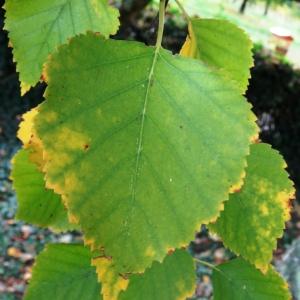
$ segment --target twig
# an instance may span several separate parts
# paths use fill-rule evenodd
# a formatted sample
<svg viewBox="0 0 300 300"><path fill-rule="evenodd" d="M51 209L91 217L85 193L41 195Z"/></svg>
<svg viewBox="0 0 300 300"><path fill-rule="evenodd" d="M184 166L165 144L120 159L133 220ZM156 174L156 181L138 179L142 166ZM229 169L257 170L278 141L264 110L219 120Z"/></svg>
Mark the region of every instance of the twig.
<svg viewBox="0 0 300 300"><path fill-rule="evenodd" d="M182 13L187 21L189 22L190 21L190 17L189 15L183 6L180 2L179 0L175 0L175 1L179 8L182 12Z"/></svg>

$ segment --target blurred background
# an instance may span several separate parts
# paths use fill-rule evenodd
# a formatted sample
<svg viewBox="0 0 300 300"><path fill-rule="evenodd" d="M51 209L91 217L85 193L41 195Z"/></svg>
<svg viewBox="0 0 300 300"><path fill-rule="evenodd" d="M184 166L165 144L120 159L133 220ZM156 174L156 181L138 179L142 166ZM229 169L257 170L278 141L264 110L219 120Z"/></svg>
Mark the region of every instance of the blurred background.
<svg viewBox="0 0 300 300"><path fill-rule="evenodd" d="M255 44L253 51L255 62L246 98L252 103L254 112L258 115L262 141L269 143L282 153L288 164L288 169L298 191L297 198L293 203L292 218L288 223L284 235L278 242L278 247L274 254L274 264L288 281L295 299L300 300L300 146L300 1L282 0L180 0L191 15L197 14L202 17L227 19L238 25L248 32ZM8 44L7 33L1 29L0 36L0 300L21 299L27 283L31 276L31 270L35 257L48 242L69 242L80 239L80 235L75 232L58 235L47 230L39 228L14 220L17 202L9 177L10 169L10 159L20 146L16 133L22 114L42 101L45 85L39 84L21 99L18 78ZM119 33L113 38L137 40L153 46L156 36L157 14L157 1L143 0L110 1L121 9L121 26ZM209 235L203 226L191 244L191 249L197 257L213 263L220 263L232 257L232 253L225 249L218 239ZM178 53L185 39L187 32L186 24L173 0L170 0L166 23L164 47ZM197 289L193 299L211 299L212 293L210 278L210 270L203 266L197 266L198 280ZM0 10L1 28L3 28L4 11ZM4 1L0 0L1 8Z"/></svg>

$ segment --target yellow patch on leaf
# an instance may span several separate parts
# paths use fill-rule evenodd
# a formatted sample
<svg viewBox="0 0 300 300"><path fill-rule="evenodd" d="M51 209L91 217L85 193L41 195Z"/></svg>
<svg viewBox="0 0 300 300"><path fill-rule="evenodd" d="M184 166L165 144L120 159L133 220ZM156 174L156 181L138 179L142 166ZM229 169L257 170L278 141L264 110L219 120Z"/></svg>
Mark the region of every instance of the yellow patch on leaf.
<svg viewBox="0 0 300 300"><path fill-rule="evenodd" d="M290 217L291 205L290 206L291 201L295 199L295 189L293 189L290 193L286 191L279 192L276 197L276 202L281 203L284 209L284 217L285 221L289 220Z"/></svg>
<svg viewBox="0 0 300 300"><path fill-rule="evenodd" d="M23 119L19 126L19 129L17 134L18 138L22 141L23 145L24 148L30 150L30 155L29 157L31 161L37 165L40 170L42 169L44 165L43 152L42 144L40 139L39 139L34 131L34 127L33 125L34 119L38 113L38 111L36 107L23 115L22 118Z"/></svg>
<svg viewBox="0 0 300 300"><path fill-rule="evenodd" d="M25 148L29 145L32 138L33 132L33 120L37 114L38 113L37 109L33 109L23 114L22 118L22 122L20 123L19 128L17 135L18 137L22 142Z"/></svg>
<svg viewBox="0 0 300 300"><path fill-rule="evenodd" d="M105 257L99 257L92 260L92 265L96 267L97 277L98 275L98 281L101 282L102 288L101 292L104 300L117 300L119 295L121 291L125 291L129 283L129 280L121 276L117 273L112 260Z"/></svg>
<svg viewBox="0 0 300 300"><path fill-rule="evenodd" d="M60 133L55 133L56 143L58 145L62 145L60 147L64 149L73 150L84 149L87 144L89 144L89 138L83 134L74 130L72 130L66 127L62 127L59 132ZM49 113L45 114L48 116ZM57 149L60 149L59 148L57 145Z"/></svg>

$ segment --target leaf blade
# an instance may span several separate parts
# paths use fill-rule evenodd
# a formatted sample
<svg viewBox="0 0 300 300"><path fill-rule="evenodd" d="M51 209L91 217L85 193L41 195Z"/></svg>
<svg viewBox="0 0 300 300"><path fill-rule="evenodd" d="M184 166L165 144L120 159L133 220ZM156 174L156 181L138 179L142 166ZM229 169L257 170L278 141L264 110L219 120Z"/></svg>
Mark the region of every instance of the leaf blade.
<svg viewBox="0 0 300 300"><path fill-rule="evenodd" d="M255 144L251 146L250 156L248 158L248 166L246 170L246 176L244 185L241 191L235 194L231 195L229 201L225 203L224 211L222 211L220 216L215 223L209 225L210 229L221 237L225 245L238 254L239 254L262 270L266 271L272 258L273 251L276 247L277 239L282 236L285 223L289 218L290 214L289 200L294 198L295 189L285 170L286 165L280 154L275 151L268 144Z"/></svg>
<svg viewBox="0 0 300 300"><path fill-rule="evenodd" d="M95 268L90 265L91 256L89 250L81 245L71 244L48 244L45 250L38 256L33 270L33 274L28 288L25 294L25 300L46 300L53 299L60 300L67 300L86 299L90 300L101 299L100 292L100 286L96 278Z"/></svg>
<svg viewBox="0 0 300 300"><path fill-rule="evenodd" d="M197 61L172 55L163 49L158 55L153 81L148 81L155 50L138 43L118 41L104 41L91 34L79 37L53 57L47 69L49 87L46 94L47 101L38 108L40 112L35 121L35 129L42 142L47 160L45 167L47 183L52 188L65 196L68 209L81 225L87 242L97 249L104 247L106 255L113 257L119 273L141 272L155 260L162 261L169 249L188 244L200 224L216 218L228 193L241 184L245 163L245 158L248 153L250 140L256 138L257 130L254 117L249 106L233 86L216 73ZM147 86L151 82L142 149L142 158L137 169L137 157ZM76 54L77 50L94 52L88 61ZM122 253L114 241L117 237L123 246ZM174 224L177 228L171 231L169 226L156 224ZM219 129L220 122L225 124L223 133ZM182 88L174 91L174 84ZM224 178L216 183L213 178ZM217 147L217 143L223 144L223 148ZM132 198L134 188L137 196ZM185 210L188 204L192 210ZM144 237L140 244L140 235ZM123 75L130 71L130 76ZM137 175L139 180L132 180Z"/></svg>
<svg viewBox="0 0 300 300"><path fill-rule="evenodd" d="M271 266L266 274L262 273L253 266L241 258L237 258L229 262L217 266L218 270L213 270L212 281L213 279L214 297L215 300L241 300L245 299L268 300L288 300L292 298L288 290L288 286L280 275Z"/></svg>
<svg viewBox="0 0 300 300"><path fill-rule="evenodd" d="M141 275L130 275L128 288L120 293L120 300L140 299L151 300L157 299L172 300L176 299L179 300L183 300L193 295L195 288L196 276L194 263L192 257L184 250L177 250L172 254L167 256L162 263L153 262L155 263Z"/></svg>
<svg viewBox="0 0 300 300"><path fill-rule="evenodd" d="M251 40L245 32L234 24L226 20L210 19L205 19L191 18L189 25L189 35L181 50L180 54L187 57L191 57L199 59L212 66L220 69L224 76L234 80L241 92L245 94L248 84L248 80L250 77L250 69L253 65L252 44Z"/></svg>
<svg viewBox="0 0 300 300"><path fill-rule="evenodd" d="M38 82L42 73L42 67L46 60L48 55L52 53L56 47L65 43L72 37L85 32L89 30L99 32L106 37L116 32L119 25L118 20L118 12L107 4L107 0L88 0L84 1L78 0L48 0L38 1L30 0L25 2L16 0L7 0L4 7L6 11L5 29L9 31L9 38L14 48L13 51L14 59L17 63L17 69L20 74L21 90L21 94L25 93Z"/></svg>
<svg viewBox="0 0 300 300"><path fill-rule="evenodd" d="M52 191L45 188L45 184L43 174L38 170L36 165L30 161L30 151L23 149L17 153L13 159L13 167L12 172L13 186L16 192L18 203L18 207L16 215L17 219L43 227L49 227L56 231L63 231L72 230L78 227L69 223L66 209L62 203L61 197Z"/></svg>

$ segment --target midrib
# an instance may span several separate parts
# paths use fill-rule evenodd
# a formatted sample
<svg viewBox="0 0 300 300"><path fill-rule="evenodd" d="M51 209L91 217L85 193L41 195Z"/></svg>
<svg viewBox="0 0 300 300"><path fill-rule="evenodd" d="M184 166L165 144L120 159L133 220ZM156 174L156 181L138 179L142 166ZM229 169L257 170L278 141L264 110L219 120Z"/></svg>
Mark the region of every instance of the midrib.
<svg viewBox="0 0 300 300"><path fill-rule="evenodd" d="M131 203L132 205L135 201L136 197L136 188L139 170L140 166L140 162L142 150L144 131L145 118L146 116L149 97L151 87L152 87L155 68L159 54L160 48L160 46L155 48L155 53L154 51L153 59L150 71L149 73L147 86L145 96L142 112L142 114L140 130L138 138L138 143L136 155L136 161L135 168L133 176L131 191Z"/></svg>

